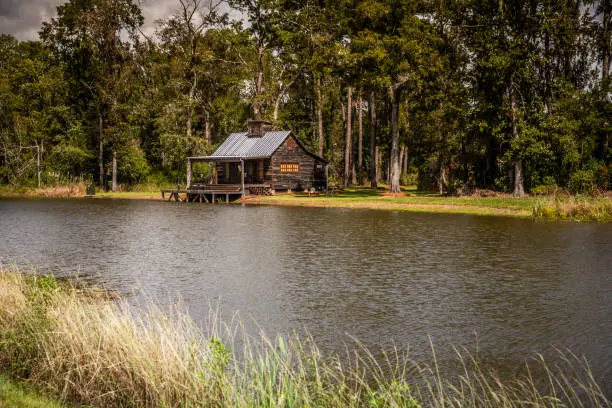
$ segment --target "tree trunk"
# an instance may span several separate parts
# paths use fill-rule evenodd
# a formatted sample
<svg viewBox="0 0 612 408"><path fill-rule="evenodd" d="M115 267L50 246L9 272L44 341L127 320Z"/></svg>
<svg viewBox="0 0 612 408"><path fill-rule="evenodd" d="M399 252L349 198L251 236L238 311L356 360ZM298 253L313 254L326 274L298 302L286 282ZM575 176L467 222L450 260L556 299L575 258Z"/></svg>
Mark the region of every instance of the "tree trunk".
<svg viewBox="0 0 612 408"><path fill-rule="evenodd" d="M612 7L609 2L606 4L604 4L603 9L602 24L603 38L602 45L603 47L602 52L603 56L602 69L602 83L606 84L605 83L610 71L610 51L611 40L609 22L609 14L612 9Z"/></svg>
<svg viewBox="0 0 612 408"><path fill-rule="evenodd" d="M405 175L408 173L408 152L409 154L408 146L404 146L403 151L404 149L404 156L403 154L404 159L402 165L403 165L402 170L402 174Z"/></svg>
<svg viewBox="0 0 612 408"><path fill-rule="evenodd" d="M376 176L376 182L380 184L382 177L382 152L377 145L376 150L376 157L375 155L376 161L376 167L377 171Z"/></svg>
<svg viewBox="0 0 612 408"><path fill-rule="evenodd" d="M445 190L446 188L447 190L447 182L445 168L444 161L440 158L439 165L439 173L438 182L439 194L443 194Z"/></svg>
<svg viewBox="0 0 612 408"><path fill-rule="evenodd" d="M522 161L523 160L517 159L514 162L514 183L513 196L521 197L525 195L524 188L524 183ZM517 106L514 92L511 88L510 92L511 106L512 134L513 140L518 140L519 136L518 132L516 112Z"/></svg>
<svg viewBox="0 0 612 408"><path fill-rule="evenodd" d="M279 81L279 92L275 100L274 106L273 117L273 121L278 121L279 114L280 110L280 105L282 101L282 99L286 91L290 84L287 86L282 86L282 82Z"/></svg>
<svg viewBox="0 0 612 408"><path fill-rule="evenodd" d="M100 111L98 111L99 123L99 154L98 158L99 162L99 185L101 189L104 188L104 174L103 151L103 146L104 142L103 131L103 119Z"/></svg>
<svg viewBox="0 0 612 408"><path fill-rule="evenodd" d="M370 185L371 188L377 188L377 159L376 136L376 118L375 99L375 95L374 91L371 91L370 96L370 167L369 171Z"/></svg>
<svg viewBox="0 0 612 408"><path fill-rule="evenodd" d="M399 102L400 90L392 86L389 89L389 94L391 105L391 117L392 125L391 142L390 161L389 165L390 169L389 180L389 191L392 193L398 193L401 191L400 186L399 139Z"/></svg>
<svg viewBox="0 0 612 408"><path fill-rule="evenodd" d="M205 138L207 146L212 146L212 138L211 129L210 118L210 114L208 110L206 110L205 113Z"/></svg>
<svg viewBox="0 0 612 408"><path fill-rule="evenodd" d="M609 14L612 8L609 2L603 6L603 33L604 37L603 46L602 81L602 90L607 84L610 71L610 55L611 51L610 46L611 39L609 23ZM609 122L607 119L604 124L603 147L603 157L607 165L609 162L608 156L609 144ZM609 94L607 92L605 98L607 98Z"/></svg>
<svg viewBox="0 0 612 408"><path fill-rule="evenodd" d="M400 146L399 160L400 166L400 182L401 180L401 176L403 175L402 170L404 166L404 159L405 161L404 154L404 147L402 146Z"/></svg>
<svg viewBox="0 0 612 408"><path fill-rule="evenodd" d="M186 124L186 135L190 138L192 135L192 123L194 110L193 105L193 101L195 93L197 86L197 75L194 71L192 84L190 88L189 95L188 108Z"/></svg>
<svg viewBox="0 0 612 408"><path fill-rule="evenodd" d="M256 85L255 102L253 106L254 116L256 120L260 118L261 110L261 104L260 97L262 93L264 74L263 57L264 59L265 49L261 41L260 40L258 51L257 67L258 71L257 76Z"/></svg>
<svg viewBox="0 0 612 408"><path fill-rule="evenodd" d="M112 192L116 192L117 188L117 156L116 151L113 151L112 168Z"/></svg>
<svg viewBox="0 0 612 408"><path fill-rule="evenodd" d="M358 181L361 185L363 181L362 178L363 156L363 98L361 90L359 93L358 108L359 109L358 114L358 158L357 163Z"/></svg>
<svg viewBox="0 0 612 408"><path fill-rule="evenodd" d="M324 138L323 117L323 105L321 79L320 77L317 77L316 85L317 103L317 110L318 132L318 153L319 157L323 157Z"/></svg>
<svg viewBox="0 0 612 408"><path fill-rule="evenodd" d="M347 105L345 145L344 166L344 187L348 186L351 181L351 164L352 142L352 96L353 88L349 86L348 89L348 98Z"/></svg>
<svg viewBox="0 0 612 408"><path fill-rule="evenodd" d="M37 143L39 142L36 143L37 151L37 180L38 188L42 187L41 186L41 160L42 146ZM42 145L42 140L41 143Z"/></svg>

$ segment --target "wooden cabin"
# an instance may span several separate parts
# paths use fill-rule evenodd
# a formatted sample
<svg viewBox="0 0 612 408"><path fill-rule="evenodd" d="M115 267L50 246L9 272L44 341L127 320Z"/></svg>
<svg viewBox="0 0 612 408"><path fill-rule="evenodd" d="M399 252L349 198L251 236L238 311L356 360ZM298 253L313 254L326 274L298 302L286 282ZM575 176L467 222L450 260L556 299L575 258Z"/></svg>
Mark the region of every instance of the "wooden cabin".
<svg viewBox="0 0 612 408"><path fill-rule="evenodd" d="M280 192L303 191L312 189L323 190L327 188L327 180L328 168L325 160L308 151L289 130L280 131L272 130L268 121L248 121L248 132L230 134L211 156L189 157L187 165L187 182L188 202L190 191L194 196L198 191L202 195L206 192L220 194L274 194ZM206 182L192 180L192 166L193 162L209 162L214 170L211 179Z"/></svg>

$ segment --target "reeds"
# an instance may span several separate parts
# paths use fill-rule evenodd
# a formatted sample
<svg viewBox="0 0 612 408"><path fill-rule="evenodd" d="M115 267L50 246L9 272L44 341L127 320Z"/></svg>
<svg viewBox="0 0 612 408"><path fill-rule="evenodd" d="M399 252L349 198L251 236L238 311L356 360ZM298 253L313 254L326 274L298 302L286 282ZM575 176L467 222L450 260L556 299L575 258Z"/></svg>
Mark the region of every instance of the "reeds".
<svg viewBox="0 0 612 408"><path fill-rule="evenodd" d="M0 197L15 198L25 197L30 198L71 198L84 197L86 190L86 184L82 183L65 184L41 187L40 188L20 187L0 186Z"/></svg>
<svg viewBox="0 0 612 408"><path fill-rule="evenodd" d="M595 199L575 197L561 199L557 198L548 200L544 199L537 202L533 209L533 216L536 217L577 221L594 222L612 222L612 200L605 198L599 199Z"/></svg>
<svg viewBox="0 0 612 408"><path fill-rule="evenodd" d="M593 378L585 361L570 354L564 353L563 366L550 368L542 357L535 361L540 377L536 378L528 365L524 374L508 381L482 368L477 359L464 350L456 353L464 372L453 378L446 377L438 370L434 352L432 365L417 364L410 361L406 353L395 351L378 360L366 347L358 347L343 357L322 355L312 339L295 336L271 338L247 336L238 320L223 326L213 312L208 328L200 329L179 309L165 314L151 305L145 312L131 308L126 302L100 296L100 291L78 288L48 277L22 275L17 269L0 268L0 369L15 378L24 379L66 401L102 407L194 407L198 406L267 407L455 407L475 406L482 407L608 407L609 403Z"/></svg>

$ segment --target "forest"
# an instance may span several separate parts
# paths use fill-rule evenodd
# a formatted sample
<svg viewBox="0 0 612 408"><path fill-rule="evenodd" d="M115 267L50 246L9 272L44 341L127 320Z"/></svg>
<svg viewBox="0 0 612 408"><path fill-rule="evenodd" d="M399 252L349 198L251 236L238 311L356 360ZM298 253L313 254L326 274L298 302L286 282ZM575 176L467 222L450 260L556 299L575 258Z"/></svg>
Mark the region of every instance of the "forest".
<svg viewBox="0 0 612 408"><path fill-rule="evenodd" d="M244 131L248 119L267 119L280 129L291 129L305 147L329 161L332 182L345 185L386 185L393 194L406 184L450 194L481 188L522 196L562 188L574 193L596 193L612 189L612 174L609 121L612 116L610 73L612 3L583 0L176 0L175 12L156 22L153 34L144 33L142 11L137 0L71 0L57 7L57 16L41 25L38 41L20 41L5 33L0 38L0 185L35 186L82 182L113 190L141 184L184 183L186 157L211 153L231 131Z"/></svg>

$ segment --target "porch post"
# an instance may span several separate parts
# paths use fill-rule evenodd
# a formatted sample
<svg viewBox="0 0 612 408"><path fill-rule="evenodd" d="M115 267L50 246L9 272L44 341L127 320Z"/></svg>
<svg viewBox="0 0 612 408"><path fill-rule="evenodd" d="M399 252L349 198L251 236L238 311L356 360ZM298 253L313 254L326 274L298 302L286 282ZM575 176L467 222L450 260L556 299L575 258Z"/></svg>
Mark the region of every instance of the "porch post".
<svg viewBox="0 0 612 408"><path fill-rule="evenodd" d="M186 177L187 179L186 184L187 184L186 188L189 189L191 185L192 173L192 163L190 158L188 158L187 161L187 173Z"/></svg>
<svg viewBox="0 0 612 408"><path fill-rule="evenodd" d="M328 191L329 187L328 181L329 169L329 164L326 164L325 167L325 175L326 187L326 191Z"/></svg>
<svg viewBox="0 0 612 408"><path fill-rule="evenodd" d="M241 164L241 174L242 192L242 197L246 196L245 195L245 179L244 174L245 170L244 165L244 159L242 159L240 160Z"/></svg>

